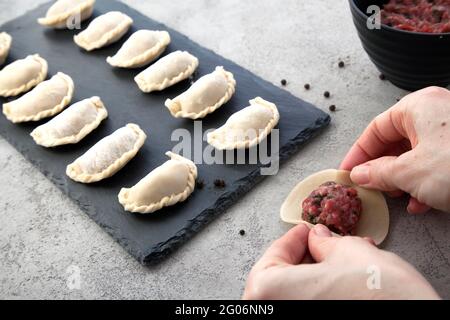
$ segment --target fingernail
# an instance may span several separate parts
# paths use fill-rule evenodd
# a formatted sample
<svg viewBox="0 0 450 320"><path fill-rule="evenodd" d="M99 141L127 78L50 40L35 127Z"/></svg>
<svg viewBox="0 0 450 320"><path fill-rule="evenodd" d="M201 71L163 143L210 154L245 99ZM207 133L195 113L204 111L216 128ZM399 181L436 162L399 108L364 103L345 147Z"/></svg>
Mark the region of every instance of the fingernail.
<svg viewBox="0 0 450 320"><path fill-rule="evenodd" d="M315 226L314 229L313 228L315 234L320 237L329 237L331 236L331 232L326 226L319 224Z"/></svg>
<svg viewBox="0 0 450 320"><path fill-rule="evenodd" d="M365 185L369 183L370 182L370 178L369 171L370 170L369 166L362 165L364 166L358 166L354 168L351 172L351 180L355 183L361 185Z"/></svg>

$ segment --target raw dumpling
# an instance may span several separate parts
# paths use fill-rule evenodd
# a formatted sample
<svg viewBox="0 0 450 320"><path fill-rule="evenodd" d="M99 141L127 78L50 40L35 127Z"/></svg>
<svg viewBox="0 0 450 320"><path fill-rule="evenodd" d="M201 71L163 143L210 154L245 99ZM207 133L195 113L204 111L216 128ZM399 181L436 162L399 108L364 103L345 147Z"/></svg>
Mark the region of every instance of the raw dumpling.
<svg viewBox="0 0 450 320"><path fill-rule="evenodd" d="M1 32L0 35L0 65L2 65L6 60L7 56L8 56L12 41L12 37L8 34L5 32Z"/></svg>
<svg viewBox="0 0 450 320"><path fill-rule="evenodd" d="M17 60L6 66L0 71L0 96L6 97L18 95L29 90L44 80L47 76L48 66L46 60L42 58L37 54L33 55L30 55L23 59Z"/></svg>
<svg viewBox="0 0 450 320"><path fill-rule="evenodd" d="M66 173L72 180L84 183L90 183L99 181L112 176L122 168L135 156L146 140L146 135L137 124L128 124L109 135L98 142L85 153L77 159L71 164L67 166Z"/></svg>
<svg viewBox="0 0 450 320"><path fill-rule="evenodd" d="M77 143L99 126L102 121L107 117L108 113L103 103L100 98L95 96L81 101L74 104L57 116L46 123L34 129L31 133L31 135L37 144L46 147L51 147L68 144L73 144Z"/></svg>
<svg viewBox="0 0 450 320"><path fill-rule="evenodd" d="M155 63L140 73L135 77L135 81L138 85L141 91L148 93L154 91L161 91L191 76L197 68L199 64L199 61L196 57L185 51L175 51L160 59Z"/></svg>
<svg viewBox="0 0 450 320"><path fill-rule="evenodd" d="M144 66L148 64L160 56L169 44L171 40L168 32L163 31L139 30L132 34L128 40L127 40L113 57L108 57L107 62L112 66L124 68L136 68Z"/></svg>
<svg viewBox="0 0 450 320"><path fill-rule="evenodd" d="M376 244L380 244L386 238L389 228L389 211L385 200L381 192L374 190L365 189L354 184L350 178L350 172L339 170L329 169L312 175L301 182L293 189L281 207L281 219L285 222L293 224L306 223L304 224L312 225L302 219L302 203L314 190L324 183L332 181L344 185L350 186L356 189L362 202L362 210L360 218L356 227L355 234L361 237L369 237L373 239Z"/></svg>
<svg viewBox="0 0 450 320"><path fill-rule="evenodd" d="M275 104L269 102L259 97L249 101L251 105L233 114L226 122L223 126L212 132L208 133L207 140L209 144L220 150L228 150L248 148L252 147L258 144L269 135L278 122L280 118L278 110Z"/></svg>
<svg viewBox="0 0 450 320"><path fill-rule="evenodd" d="M202 118L216 110L228 101L234 93L235 91L236 82L232 73L228 72L222 67L216 67L215 71L202 77L193 84L188 90L172 100L167 98L165 104L175 118L184 118L197 119Z"/></svg>
<svg viewBox="0 0 450 320"><path fill-rule="evenodd" d="M111 11L100 16L94 19L85 30L74 36L74 40L77 45L88 51L101 48L117 41L127 32L134 21L129 16L117 11Z"/></svg>
<svg viewBox="0 0 450 320"><path fill-rule="evenodd" d="M142 213L152 213L164 207L171 206L187 199L194 189L197 176L197 167L193 162L181 156L168 151L166 154L171 159L152 171L132 188L122 188L118 196L119 201L124 207L126 211Z"/></svg>
<svg viewBox="0 0 450 320"><path fill-rule="evenodd" d="M49 8L47 12L45 17L38 19L38 23L45 26L61 29L65 28L69 28L71 23L77 22L81 22L91 17L94 8L95 0L58 0Z"/></svg>
<svg viewBox="0 0 450 320"><path fill-rule="evenodd" d="M44 118L52 116L60 112L70 103L73 96L74 88L74 84L71 77L61 72L59 72L50 79L39 84L31 91L16 100L3 104L3 112L7 118L9 120L15 123L31 121L37 121Z"/></svg>

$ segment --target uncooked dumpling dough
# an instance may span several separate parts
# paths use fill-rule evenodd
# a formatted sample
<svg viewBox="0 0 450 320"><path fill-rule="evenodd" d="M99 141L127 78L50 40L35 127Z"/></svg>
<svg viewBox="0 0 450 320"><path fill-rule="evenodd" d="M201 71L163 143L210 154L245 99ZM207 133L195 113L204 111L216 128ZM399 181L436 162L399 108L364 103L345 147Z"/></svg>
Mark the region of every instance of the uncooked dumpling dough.
<svg viewBox="0 0 450 320"><path fill-rule="evenodd" d="M209 144L220 150L228 150L248 148L252 147L258 144L270 134L279 121L280 117L276 105L258 97L250 101L250 106L247 107L233 114L226 122L223 126L212 132L208 133L207 140Z"/></svg>
<svg viewBox="0 0 450 320"><path fill-rule="evenodd" d="M135 77L135 81L138 85L141 91L148 93L154 91L161 91L181 81L190 77L195 71L199 65L199 61L197 58L186 51L175 51L163 57L146 69L140 73Z"/></svg>
<svg viewBox="0 0 450 320"><path fill-rule="evenodd" d="M74 40L77 45L88 51L90 51L104 47L117 41L128 31L134 21L127 15L117 11L111 11L100 16L94 19L85 30L74 36Z"/></svg>
<svg viewBox="0 0 450 320"><path fill-rule="evenodd" d="M38 54L34 55L30 55L23 59L17 60L4 67L0 72L0 96L6 97L18 95L29 90L41 82L47 77L48 65L45 59L41 58Z"/></svg>
<svg viewBox="0 0 450 320"><path fill-rule="evenodd" d="M3 112L8 119L14 123L17 123L31 121L37 121L47 117L50 117L60 112L70 103L73 96L74 88L74 84L71 77L61 72L59 72L50 79L39 84L31 91L16 100L3 104Z"/></svg>
<svg viewBox="0 0 450 320"><path fill-rule="evenodd" d="M197 169L195 164L191 161L181 156L168 151L166 154L171 159L152 171L132 188L122 188L118 196L119 201L124 207L126 211L142 213L152 213L164 207L171 206L182 201L186 200L193 191L195 187L195 182L197 175Z"/></svg>
<svg viewBox="0 0 450 320"><path fill-rule="evenodd" d="M307 198L313 190L317 189L321 185L326 182L332 181L341 184L350 186L356 189L362 202L362 211L359 222L356 227L355 234L361 237L369 237L373 239L376 244L380 244L386 238L389 228L389 212L386 202L382 193L378 191L366 189L358 186L353 183L350 178L350 172L346 171L330 169L313 174L298 184L291 192L281 207L281 219L285 222L293 224L303 223L312 225L302 220L302 206L303 200Z"/></svg>
<svg viewBox="0 0 450 320"><path fill-rule="evenodd" d="M0 65L1 65L5 62L10 50L12 41L12 37L8 34L5 32L1 32L0 35Z"/></svg>
<svg viewBox="0 0 450 320"><path fill-rule="evenodd" d="M108 57L107 62L112 66L124 68L136 68L144 66L153 61L161 55L171 41L169 33L165 31L139 30L132 34L113 57Z"/></svg>
<svg viewBox="0 0 450 320"><path fill-rule="evenodd" d="M228 72L222 67L216 67L215 71L202 77L198 80L185 92L173 99L167 99L165 103L166 106L174 117L179 118L185 118L196 119L203 118L216 110L224 104L231 98L235 91L236 82L232 73Z"/></svg>
<svg viewBox="0 0 450 320"><path fill-rule="evenodd" d="M99 97L91 97L91 98L83 100L74 104L48 122L36 128L32 131L31 135L37 144L46 147L53 147L61 145L78 143L91 132L98 127L103 120L107 117L108 113L103 103Z"/></svg>
<svg viewBox="0 0 450 320"><path fill-rule="evenodd" d="M98 142L85 153L77 159L71 164L67 166L66 173L73 180L84 183L90 183L102 180L112 176L126 165L137 153L143 145L146 139L146 135L137 124L128 124L109 135Z"/></svg>
<svg viewBox="0 0 450 320"><path fill-rule="evenodd" d="M79 22L81 22L91 17L94 8L95 0L58 0L49 8L47 12L45 17L38 19L38 23L45 26L61 29L70 27L70 25Z"/></svg>

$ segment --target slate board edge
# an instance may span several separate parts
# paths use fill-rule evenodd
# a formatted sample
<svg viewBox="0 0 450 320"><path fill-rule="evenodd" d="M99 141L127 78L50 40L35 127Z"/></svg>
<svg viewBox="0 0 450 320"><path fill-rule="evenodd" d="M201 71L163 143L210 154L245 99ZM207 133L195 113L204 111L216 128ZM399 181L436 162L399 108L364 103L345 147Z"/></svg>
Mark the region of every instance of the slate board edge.
<svg viewBox="0 0 450 320"><path fill-rule="evenodd" d="M235 191L225 194L217 200L213 207L205 210L168 240L153 247L146 252L141 252L132 249L122 237L114 230L103 224L96 216L95 212L71 195L65 186L64 182L59 183L62 177L55 177L49 172L40 167L39 160L31 157L17 144L5 134L2 134L3 138L11 144L17 150L47 178L83 211L124 248L143 265L154 265L158 263L191 238L216 217L221 214L235 203L237 199L252 189L254 186L266 177L259 175L260 169L255 170L245 178L247 184L242 187L238 187ZM323 117L316 121L315 125L303 131L288 143L281 148L279 153L280 165L292 155L298 152L303 144L308 140L318 135L331 121L331 117L326 113L318 109L323 113ZM300 99L289 92L260 77L238 64L229 59L225 58L211 49L205 47L192 40L184 34L167 26L164 24L149 17L124 3L120 2L120 4L130 10L140 14L160 25L169 32L176 32L197 46L208 52L209 52L232 64L239 66L243 71L262 83L263 85L277 87L285 96L300 100ZM43 7L47 7L54 1L49 1L27 11L26 13L6 22L0 26L0 29L16 20L21 18L33 11L39 10Z"/></svg>
<svg viewBox="0 0 450 320"><path fill-rule="evenodd" d="M258 168L246 177L246 183L239 187L234 191L223 195L215 204L214 208L210 208L202 212L194 219L182 229L176 233L176 235L165 242L159 244L150 249L139 261L144 265L154 265L158 263L190 239L195 235L210 222L229 208L244 194L248 192L266 177L261 175ZM316 121L315 125L305 130L280 149L279 159L281 166L291 156L299 151L305 142L318 135L327 127L331 120L331 118L327 113L326 116Z"/></svg>

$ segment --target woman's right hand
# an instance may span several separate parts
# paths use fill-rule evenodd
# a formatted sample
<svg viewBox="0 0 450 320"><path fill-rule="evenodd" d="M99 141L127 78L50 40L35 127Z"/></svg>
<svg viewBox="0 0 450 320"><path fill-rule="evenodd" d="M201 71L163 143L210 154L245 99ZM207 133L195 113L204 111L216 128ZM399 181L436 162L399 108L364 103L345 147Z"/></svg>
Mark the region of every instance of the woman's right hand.
<svg viewBox="0 0 450 320"><path fill-rule="evenodd" d="M341 169L351 170L351 179L360 186L384 191L398 196L404 192L411 194L411 199L408 206L409 213L422 213L428 211L430 207L450 212L450 91L437 87L431 87L409 94L391 108L374 119L353 146L341 164Z"/></svg>

